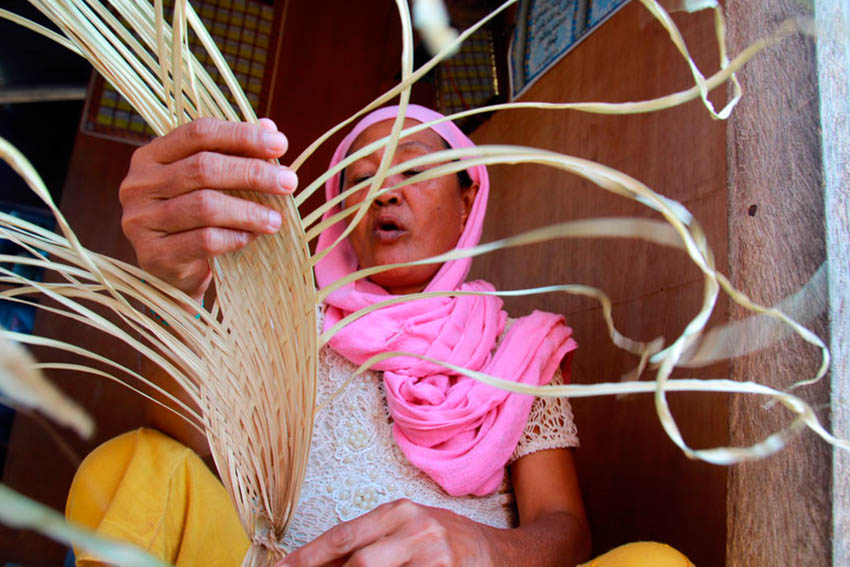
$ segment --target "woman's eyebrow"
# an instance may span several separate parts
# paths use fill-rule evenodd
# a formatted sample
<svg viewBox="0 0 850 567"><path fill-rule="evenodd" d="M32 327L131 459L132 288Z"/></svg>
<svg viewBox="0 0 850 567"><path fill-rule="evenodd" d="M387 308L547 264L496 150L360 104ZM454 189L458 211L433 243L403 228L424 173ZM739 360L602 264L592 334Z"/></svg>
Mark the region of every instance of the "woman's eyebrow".
<svg viewBox="0 0 850 567"><path fill-rule="evenodd" d="M425 143L417 140L401 140L397 146L396 150L405 150L415 148L422 150L425 153L431 153L437 150ZM355 164L359 164L365 162L367 158L376 155L371 153L371 155L357 160L345 168L341 173L341 177L340 182L342 187L346 176L345 172L351 169Z"/></svg>
<svg viewBox="0 0 850 567"><path fill-rule="evenodd" d="M402 141L398 144L397 149L405 149L413 147L417 147L422 149L429 153L435 151L432 147L422 142L415 140L405 140L407 141Z"/></svg>

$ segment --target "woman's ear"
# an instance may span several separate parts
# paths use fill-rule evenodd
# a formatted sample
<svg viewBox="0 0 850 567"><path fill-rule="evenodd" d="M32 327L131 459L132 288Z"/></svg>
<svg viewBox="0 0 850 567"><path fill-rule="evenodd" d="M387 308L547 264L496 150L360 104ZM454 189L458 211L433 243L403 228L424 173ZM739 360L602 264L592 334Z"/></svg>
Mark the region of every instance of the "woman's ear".
<svg viewBox="0 0 850 567"><path fill-rule="evenodd" d="M479 187L479 182L473 182L470 186L461 189L461 197L463 210L462 213L462 229L465 228L466 222L476 198Z"/></svg>

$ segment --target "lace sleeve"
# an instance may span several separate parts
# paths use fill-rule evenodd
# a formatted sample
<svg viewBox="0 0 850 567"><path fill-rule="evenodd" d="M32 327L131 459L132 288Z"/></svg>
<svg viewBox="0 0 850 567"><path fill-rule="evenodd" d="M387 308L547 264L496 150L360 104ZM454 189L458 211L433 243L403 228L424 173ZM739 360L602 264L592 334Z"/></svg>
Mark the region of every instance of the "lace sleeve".
<svg viewBox="0 0 850 567"><path fill-rule="evenodd" d="M567 398L537 398L532 406L524 432L510 460L511 463L526 455L542 450L560 448L577 447L579 443L571 406ZM559 368L552 379L551 384L563 384L563 378Z"/></svg>

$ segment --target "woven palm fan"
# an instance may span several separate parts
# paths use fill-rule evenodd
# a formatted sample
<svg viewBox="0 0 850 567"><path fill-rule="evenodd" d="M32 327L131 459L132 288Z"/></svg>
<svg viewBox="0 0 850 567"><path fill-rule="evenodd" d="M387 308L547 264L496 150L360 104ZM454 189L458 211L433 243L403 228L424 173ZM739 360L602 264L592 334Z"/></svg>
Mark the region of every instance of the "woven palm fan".
<svg viewBox="0 0 850 567"><path fill-rule="evenodd" d="M595 163L533 148L493 146L438 152L390 167L399 138L432 125L424 124L401 130L411 86L489 18L451 40L444 16L425 9L424 28L440 51L432 60L413 73L411 24L406 1L397 0L404 34L402 83L314 142L291 166L296 170L319 145L359 115L399 95L401 110L389 137L362 148L308 185L296 198L246 195L282 212L284 226L276 237L261 237L240 252L218 258L213 266L218 298L209 312L194 313L191 298L137 268L83 249L33 169L9 144L0 140L0 153L29 183L55 213L63 237L0 213L0 235L27 249L33 257L13 260L56 271L62 283L35 283L0 267L0 280L19 286L1 293L4 300L32 303L32 294L46 295L58 305L39 307L79 321L120 338L171 374L200 409L200 414L124 366L68 343L4 331L14 341L63 349L110 367L110 372L88 366L42 363L38 367L80 370L123 381L140 379L169 399L177 413L207 435L217 468L253 543L244 565L268 565L282 555L279 543L298 498L306 464L315 404L317 350L343 325L389 303L460 292L429 292L391 299L352 314L320 336L316 336L315 305L340 285L399 265L377 267L357 272L316 293L312 268L324 255L309 256L308 242L331 224L348 218L348 231L357 224L389 175L423 164L442 163L404 181L401 186L481 164L534 162L562 169L589 179L603 189L637 201L658 212L663 220L629 219L589 219L540 228L501 241L450 252L415 263L439 263L503 248L559 238L640 238L682 250L701 270L705 279L705 300L683 333L663 349L660 342L645 343L628 339L613 327L610 301L601 290L571 284L497 293L501 295L562 292L599 299L611 340L639 357L638 369L657 367L657 381L539 387L524 386L436 361L452 370L512 391L542 395L583 396L641 392L654 393L659 417L670 438L689 456L717 463L729 463L770 454L782 448L790 435L808 426L829 442L850 449L823 429L811 408L793 395L755 384L718 380L669 380L675 366L699 366L758 347L721 341L730 331L704 336L705 325L721 291L762 317L755 322L772 321L823 350L823 363L814 380L825 374L829 357L823 342L779 309L758 306L715 271L712 254L699 225L681 204L666 198L624 174ZM161 0L31 0L64 33L63 37L1 10L1 14L39 31L89 59L160 135L191 119L203 116L254 121L256 117L195 12L185 0L176 2L172 27L165 22ZM792 424L751 447L693 450L683 441L665 400L667 391L726 391L770 396L797 415ZM715 118L728 116L741 94L733 73L760 50L796 30L785 24L776 35L755 43L732 60L726 57L721 12L713 1L699 3L716 10L721 70L707 78L696 68L674 23L655 0L641 1L662 24L692 70L695 87L654 100L631 103L510 104L474 109L445 119L501 109L531 107L614 114L656 111L700 98ZM377 174L301 220L295 208L323 185L326 179L354 161L383 146L387 148ZM185 46L189 27L197 35L221 71L240 110L236 112ZM730 79L736 94L725 108L715 112L706 94ZM322 222L321 215L351 193L368 188L367 199ZM170 332L129 301L154 310L170 322ZM118 320L106 319L85 305L90 302L110 308ZM359 372L388 357L412 353L385 353L362 364ZM37 251L50 253L47 261ZM51 405L61 416L64 409Z"/></svg>

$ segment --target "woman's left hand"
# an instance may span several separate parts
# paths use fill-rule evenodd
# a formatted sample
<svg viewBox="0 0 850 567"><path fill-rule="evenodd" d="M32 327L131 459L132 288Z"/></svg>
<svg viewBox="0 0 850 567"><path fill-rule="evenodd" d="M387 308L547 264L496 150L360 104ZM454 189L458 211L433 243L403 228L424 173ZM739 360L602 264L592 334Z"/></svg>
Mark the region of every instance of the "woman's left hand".
<svg viewBox="0 0 850 567"><path fill-rule="evenodd" d="M447 510L420 505L407 500L398 500L381 506L353 520L338 525L286 557L275 567L317 567L328 566L363 567L415 565L419 567L490 567L494 565L492 540L500 530L477 523Z"/></svg>

